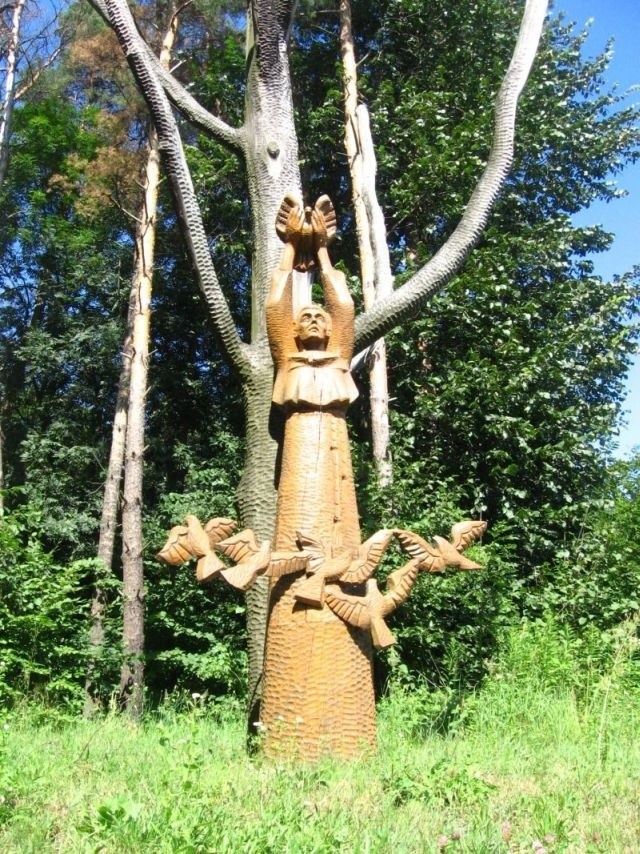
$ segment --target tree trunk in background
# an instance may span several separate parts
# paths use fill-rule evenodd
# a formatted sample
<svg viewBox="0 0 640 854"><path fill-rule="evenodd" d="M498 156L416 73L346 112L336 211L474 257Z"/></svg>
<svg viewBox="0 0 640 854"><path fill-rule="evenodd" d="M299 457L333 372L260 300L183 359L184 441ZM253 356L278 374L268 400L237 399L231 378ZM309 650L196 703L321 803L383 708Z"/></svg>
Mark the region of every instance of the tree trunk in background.
<svg viewBox="0 0 640 854"><path fill-rule="evenodd" d="M124 477L122 517L123 617L123 661L120 680L120 705L135 719L139 719L143 709L144 663L144 590L142 512L143 466L145 434L144 423L149 351L150 310L156 229L157 202L160 178L160 160L158 138L155 128L151 127L149 133L149 152L144 183L145 193L136 231L136 259L131 308L132 312L129 391L124 454ZM177 27L177 18L174 14L164 38L159 61L168 68Z"/></svg>
<svg viewBox="0 0 640 854"><path fill-rule="evenodd" d="M340 42L343 73L345 112L345 145L350 171L361 272L361 278L365 309L369 309L377 299L386 296L393 288L383 215L375 195L375 162L365 105L358 107L357 68L352 32L350 0L340 0ZM382 489L392 482L393 476L390 441L388 381L386 358L386 345L384 339L379 339L368 351L366 361L369 375L372 446L378 486ZM379 234L373 233L377 227Z"/></svg>
<svg viewBox="0 0 640 854"><path fill-rule="evenodd" d="M107 600L104 579L111 574L120 499L120 490L124 457L131 368L133 323L135 315L139 286L136 267L136 274L132 280L126 331L122 354L122 359L112 433L112 440L105 484L97 556L101 564L96 573L95 587L91 608L91 622L89 635L90 659L85 687L84 717L90 716L100 705L97 687L94 682L96 664L104 645L105 633L104 622Z"/></svg>
<svg viewBox="0 0 640 854"><path fill-rule="evenodd" d="M19 42L21 15L24 9L25 0L16 0L13 6L11 23L9 33L6 61L6 74L2 105L2 111L0 115L0 187L3 184L8 164L10 127L16 92L16 76L17 54Z"/></svg>

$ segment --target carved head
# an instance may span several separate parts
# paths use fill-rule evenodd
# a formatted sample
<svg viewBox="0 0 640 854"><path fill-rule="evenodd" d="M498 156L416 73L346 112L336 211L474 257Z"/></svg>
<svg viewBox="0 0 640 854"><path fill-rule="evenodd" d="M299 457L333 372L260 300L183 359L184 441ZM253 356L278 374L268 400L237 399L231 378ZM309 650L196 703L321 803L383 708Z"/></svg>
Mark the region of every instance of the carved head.
<svg viewBox="0 0 640 854"><path fill-rule="evenodd" d="M312 304L301 308L294 322L294 335L302 349L314 349L325 350L331 334L331 317L322 306Z"/></svg>

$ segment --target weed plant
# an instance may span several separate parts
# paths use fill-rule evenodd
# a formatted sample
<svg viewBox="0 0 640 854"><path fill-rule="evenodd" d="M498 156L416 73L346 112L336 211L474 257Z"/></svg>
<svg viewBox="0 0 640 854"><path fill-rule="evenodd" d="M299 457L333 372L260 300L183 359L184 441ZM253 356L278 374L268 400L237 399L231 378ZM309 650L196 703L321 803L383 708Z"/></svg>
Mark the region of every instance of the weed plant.
<svg viewBox="0 0 640 854"><path fill-rule="evenodd" d="M139 727L113 712L99 720L85 721L28 704L5 715L0 730L0 850L7 852L366 852L634 852L640 850L638 807L640 792L640 688L636 674L637 624L623 625L612 642L608 669L590 673L576 668L575 643L551 623L526 624L511 633L504 658L494 664L491 677L477 693L434 692L425 684L393 684L380 704L379 752L352 762L324 761L313 765L269 760L246 753L243 709L237 701L210 701L197 695L171 698Z"/></svg>

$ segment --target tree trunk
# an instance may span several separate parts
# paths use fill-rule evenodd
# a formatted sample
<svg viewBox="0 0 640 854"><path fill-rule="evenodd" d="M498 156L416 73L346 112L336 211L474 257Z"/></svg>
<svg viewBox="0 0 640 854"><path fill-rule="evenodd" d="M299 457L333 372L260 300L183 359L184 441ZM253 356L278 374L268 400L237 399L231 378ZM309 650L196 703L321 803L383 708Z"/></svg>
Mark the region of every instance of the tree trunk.
<svg viewBox="0 0 640 854"><path fill-rule="evenodd" d="M345 146L350 171L361 272L361 279L365 309L369 309L379 297L386 296L392 288L392 280L384 220L375 192L375 161L368 123L361 128L359 119L367 109L364 105L358 106L357 69L352 30L350 0L340 0L340 41L343 70L345 113ZM384 339L379 339L370 349L366 357L369 379L370 407L373 455L379 489L383 489L392 482L393 476L390 442L388 379L386 357L386 345ZM373 230L377 226L381 231L377 240Z"/></svg>
<svg viewBox="0 0 640 854"><path fill-rule="evenodd" d="M142 511L143 468L145 433L144 426L149 350L150 310L156 229L157 202L160 178L160 158L157 132L152 126L149 132L149 150L144 183L145 193L136 232L136 271L132 304L133 314L131 346L129 394L126 427L122 518L123 614L123 662L120 681L120 705L135 719L140 719L143 708L144 660L144 587L143 564ZM177 17L173 16L164 38L160 55L160 63L168 68L177 26Z"/></svg>
<svg viewBox="0 0 640 854"><path fill-rule="evenodd" d="M26 0L16 0L13 6L12 19L7 48L5 85L3 94L2 111L0 117L0 187L3 184L8 165L10 127L16 92L16 77L17 55L19 42L21 18Z"/></svg>
<svg viewBox="0 0 640 854"><path fill-rule="evenodd" d="M137 264L136 273L132 280L126 331L123 348L112 434L112 439L104 490L97 556L100 563L96 576L91 608L91 622L89 635L90 659L85 687L84 717L88 717L99 707L100 701L95 683L95 667L103 649L105 636L104 621L107 602L107 594L103 581L112 571L115 539L120 501L120 491L124 458L131 370L133 326L139 288Z"/></svg>
<svg viewBox="0 0 640 854"><path fill-rule="evenodd" d="M273 539L275 526L276 488L274 481L279 433L279 418L272 410L273 366L266 336L265 307L272 272L279 264L282 246L275 229L276 216L283 197L289 192L301 197L301 188L287 48L287 41L293 4L289 2L280 4L280 12L264 0L253 0L248 9L247 42L248 73L245 118L246 140L245 153L253 220L254 247L252 261L252 376L244 386L246 425L246 454L244 472L239 485L238 498L242 523L254 530L260 539ZM246 594L249 643L249 672L250 726L258 721L268 609L268 582L261 578Z"/></svg>

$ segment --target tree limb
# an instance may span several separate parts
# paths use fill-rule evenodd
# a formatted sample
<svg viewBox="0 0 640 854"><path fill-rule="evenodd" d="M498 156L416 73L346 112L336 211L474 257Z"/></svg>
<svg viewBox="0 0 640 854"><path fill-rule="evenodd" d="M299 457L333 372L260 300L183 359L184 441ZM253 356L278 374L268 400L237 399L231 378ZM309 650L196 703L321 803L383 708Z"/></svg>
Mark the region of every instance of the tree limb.
<svg viewBox="0 0 640 854"><path fill-rule="evenodd" d="M510 64L497 96L494 114L494 136L486 167L470 199L460 222L448 240L428 262L403 286L359 316L356 321L356 347L360 349L367 346L399 324L405 318L412 315L461 268L468 255L477 242L487 222L493 205L511 168L513 158L516 110L518 99L529 74L537 49L548 4L546 0L527 0L517 40Z"/></svg>
<svg viewBox="0 0 640 854"><path fill-rule="evenodd" d="M138 34L130 11L124 0L104 0L109 23L115 32L152 115L158 136L159 147L164 156L167 173L173 189L179 217L183 220L183 228L198 281L206 302L212 324L228 360L241 377L247 378L251 372L247 346L240 339L214 269L202 220L175 117L153 65L149 61L149 52Z"/></svg>
<svg viewBox="0 0 640 854"><path fill-rule="evenodd" d="M132 31L129 33L131 46L138 52L144 54L146 62L161 84L171 102L181 113L184 117L196 127L210 134L233 149L243 151L245 134L243 128L234 128L205 109L173 76L170 71L162 67L155 54L141 36L134 22ZM88 0L91 6L98 12L108 25L112 26L108 9L109 5L108 0Z"/></svg>
<svg viewBox="0 0 640 854"><path fill-rule="evenodd" d="M45 70L51 66L56 60L62 51L62 47L57 47L49 57L45 60L34 70L30 71L29 78L21 84L21 86L16 90L15 99L20 101L24 96L36 83Z"/></svg>

